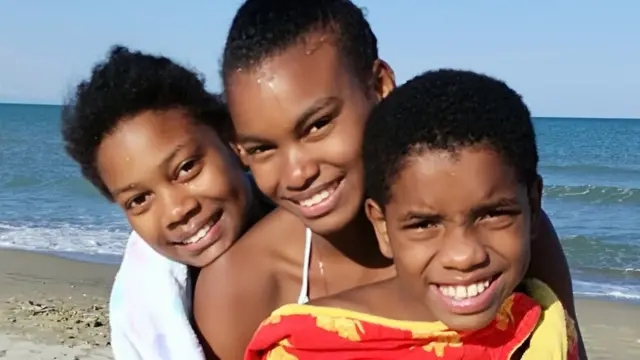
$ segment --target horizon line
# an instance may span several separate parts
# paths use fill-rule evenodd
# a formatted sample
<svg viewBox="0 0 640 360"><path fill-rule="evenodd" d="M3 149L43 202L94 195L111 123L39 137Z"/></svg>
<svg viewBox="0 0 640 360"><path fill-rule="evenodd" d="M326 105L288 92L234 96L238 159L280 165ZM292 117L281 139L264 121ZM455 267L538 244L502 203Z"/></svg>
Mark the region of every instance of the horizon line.
<svg viewBox="0 0 640 360"><path fill-rule="evenodd" d="M629 120L640 120L640 117L631 117L627 116L623 117L607 116L603 117L583 116L560 116L538 115L532 115L532 119L586 119L606 119ZM0 105L14 105L37 106L64 106L60 103L37 103L14 101L10 101L8 102L0 100Z"/></svg>

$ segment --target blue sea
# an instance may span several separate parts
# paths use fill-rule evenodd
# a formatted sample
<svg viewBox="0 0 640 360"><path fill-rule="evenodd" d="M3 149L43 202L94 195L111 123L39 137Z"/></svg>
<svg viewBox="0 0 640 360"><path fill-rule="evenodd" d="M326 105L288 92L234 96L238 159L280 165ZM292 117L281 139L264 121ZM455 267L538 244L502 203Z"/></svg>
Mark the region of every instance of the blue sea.
<svg viewBox="0 0 640 360"><path fill-rule="evenodd" d="M576 293L583 296L600 297L640 301L640 119L603 119L537 118L535 122L541 156L540 169L545 181L544 206L560 235L572 269ZM118 208L104 200L80 175L78 169L64 153L59 132L60 106L0 104L0 246L52 253L77 259L101 262L118 263L129 232L126 221Z"/></svg>

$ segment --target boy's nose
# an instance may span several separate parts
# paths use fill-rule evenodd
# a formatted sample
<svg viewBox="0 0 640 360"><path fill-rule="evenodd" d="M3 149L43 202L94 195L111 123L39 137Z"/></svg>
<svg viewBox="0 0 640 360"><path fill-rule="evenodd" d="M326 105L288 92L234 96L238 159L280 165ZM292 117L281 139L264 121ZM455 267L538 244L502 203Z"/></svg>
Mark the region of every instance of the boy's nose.
<svg viewBox="0 0 640 360"><path fill-rule="evenodd" d="M469 272L485 265L488 260L488 253L483 245L470 230L459 230L457 234L453 234L444 240L443 246L439 252L441 265L445 268L462 272Z"/></svg>

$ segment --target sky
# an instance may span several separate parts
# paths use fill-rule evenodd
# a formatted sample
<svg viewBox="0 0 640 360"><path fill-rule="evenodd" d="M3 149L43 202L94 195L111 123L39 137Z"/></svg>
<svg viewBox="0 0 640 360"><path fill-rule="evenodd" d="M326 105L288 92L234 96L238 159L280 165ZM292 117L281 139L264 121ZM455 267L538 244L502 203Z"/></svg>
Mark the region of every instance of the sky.
<svg viewBox="0 0 640 360"><path fill-rule="evenodd" d="M355 0L356 4L366 8L367 17L378 38L381 57L392 65L399 84L426 70L442 67L463 68L482 72L502 79L522 94L535 116L602 117L640 117L640 20L640 1L556 0L521 1L473 0L440 1L432 0ZM166 55L203 73L208 80L208 88L213 91L221 91L218 71L220 56L230 22L241 0L120 0L98 1L74 0L0 0L0 102L61 103L76 83L88 75L93 64L102 59L113 44L123 44L136 49Z"/></svg>

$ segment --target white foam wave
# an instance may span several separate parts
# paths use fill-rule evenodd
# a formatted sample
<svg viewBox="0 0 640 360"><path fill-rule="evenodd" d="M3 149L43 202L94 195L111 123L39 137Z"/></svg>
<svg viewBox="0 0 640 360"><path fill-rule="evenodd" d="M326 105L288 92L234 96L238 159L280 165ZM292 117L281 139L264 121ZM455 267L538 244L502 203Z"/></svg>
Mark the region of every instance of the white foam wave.
<svg viewBox="0 0 640 360"><path fill-rule="evenodd" d="M634 301L640 301L640 286L636 285L618 285L598 283L578 280L573 280L574 294L591 297L600 297Z"/></svg>
<svg viewBox="0 0 640 360"><path fill-rule="evenodd" d="M53 228L41 227L17 226L0 223L0 247L5 247L36 251L53 252L74 252L92 255L121 255L124 250L128 236L128 232L123 230L106 230L97 226L95 227L65 225Z"/></svg>

